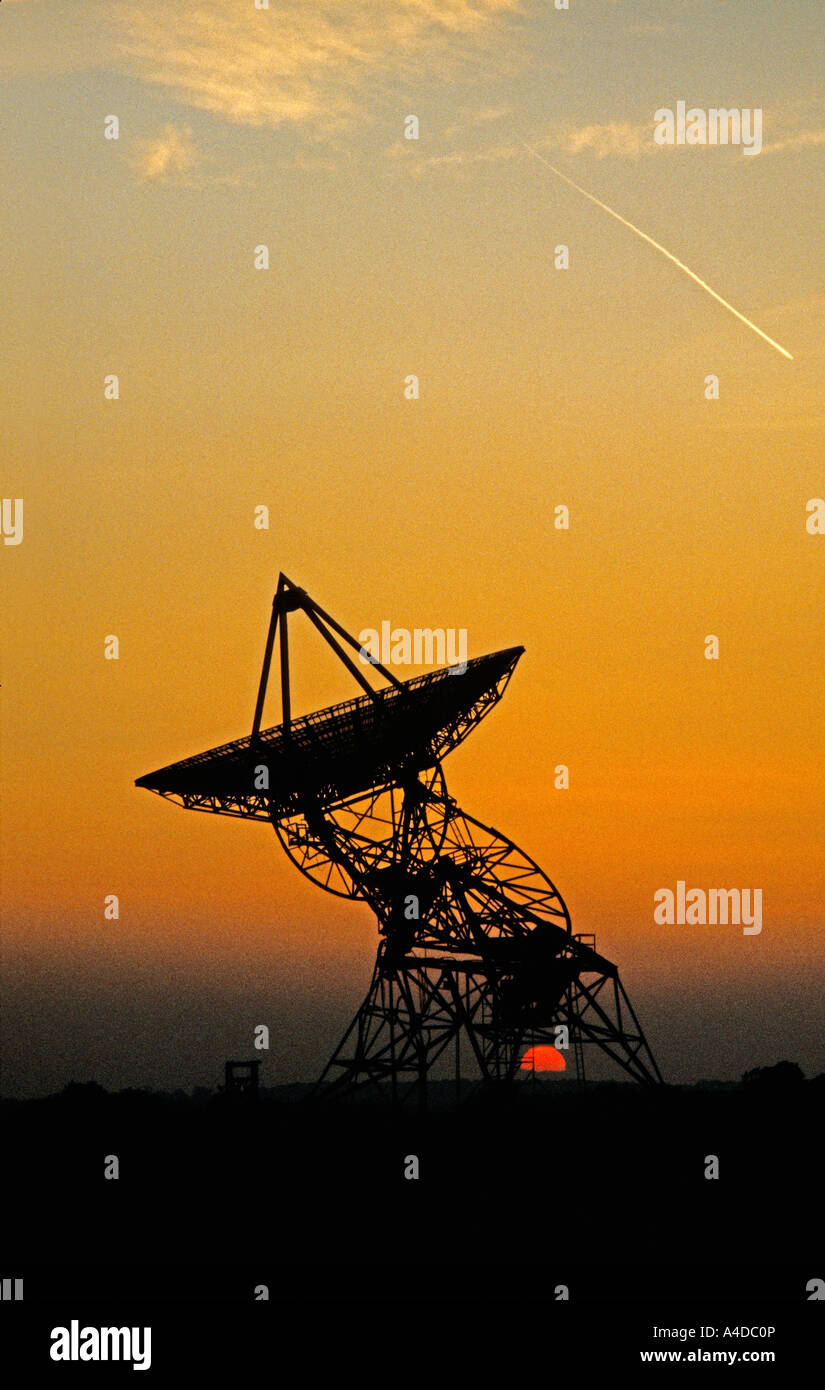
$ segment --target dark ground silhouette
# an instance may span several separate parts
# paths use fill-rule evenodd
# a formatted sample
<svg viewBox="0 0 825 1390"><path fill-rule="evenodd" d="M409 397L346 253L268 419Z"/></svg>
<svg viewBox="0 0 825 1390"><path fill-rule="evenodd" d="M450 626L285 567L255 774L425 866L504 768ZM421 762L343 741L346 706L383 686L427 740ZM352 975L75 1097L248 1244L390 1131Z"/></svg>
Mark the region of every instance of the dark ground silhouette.
<svg viewBox="0 0 825 1390"><path fill-rule="evenodd" d="M164 1095L132 1090L109 1094L93 1084L71 1086L47 1100L2 1101L4 1191L16 1194L5 1211L5 1262L86 1269L92 1284L101 1270L153 1268L160 1283L187 1268L193 1281L216 1277L231 1294L233 1268L257 1282L335 1287L340 1295L382 1297L399 1279L409 1291L425 1287L428 1272L495 1267L501 1291L517 1296L526 1279L576 1286L607 1302L663 1292L800 1298L800 1280L825 1273L821 1194L825 1076L805 1081L797 1067L784 1064L747 1074L744 1084L644 1089L631 1084L601 1084L583 1091L550 1082L521 1086L514 1098L474 1095L456 1110L448 1083L432 1085L428 1111L373 1102L311 1104L307 1087L281 1087L252 1098L205 1093ZM106 1156L118 1155L119 1180L104 1179ZM405 1179L405 1159L417 1155L421 1177ZM719 1180L704 1177L707 1156L719 1157ZM346 1268L345 1287L333 1276Z"/></svg>

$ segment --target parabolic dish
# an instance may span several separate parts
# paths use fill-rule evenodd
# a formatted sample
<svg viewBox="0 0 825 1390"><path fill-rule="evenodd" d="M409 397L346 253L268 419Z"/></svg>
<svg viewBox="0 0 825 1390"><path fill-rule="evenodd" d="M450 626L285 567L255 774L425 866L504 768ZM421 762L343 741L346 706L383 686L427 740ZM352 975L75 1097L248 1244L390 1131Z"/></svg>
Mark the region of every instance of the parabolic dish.
<svg viewBox="0 0 825 1390"><path fill-rule="evenodd" d="M399 780L434 765L457 746L500 699L524 648L515 647L470 660L463 672L449 666L376 691L375 698L366 694L275 727L174 763L136 780L136 784L191 808L274 821L294 815L312 804L330 806L355 795ZM264 780L260 768L268 769Z"/></svg>

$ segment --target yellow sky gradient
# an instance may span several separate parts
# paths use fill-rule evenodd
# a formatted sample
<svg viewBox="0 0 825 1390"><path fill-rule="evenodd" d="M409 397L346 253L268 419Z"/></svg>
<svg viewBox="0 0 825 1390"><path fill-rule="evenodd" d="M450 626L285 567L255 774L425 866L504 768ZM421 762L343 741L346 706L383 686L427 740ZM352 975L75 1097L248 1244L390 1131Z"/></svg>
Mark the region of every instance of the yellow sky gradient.
<svg viewBox="0 0 825 1390"><path fill-rule="evenodd" d="M352 631L378 625L467 628L470 656L518 643L527 649L501 705L445 766L450 791L467 811L513 837L556 881L580 929L617 963L666 1074L691 1076L788 1055L821 1070L807 984L823 966L823 537L805 531L807 499L824 495L821 106L808 49L815 8L791 3L773 66L766 59L778 21L759 0L750 21L702 4L689 30L661 6L594 4L560 16L540 4L465 0L279 6L268 14L204 1L177 18L164 4L77 6L23 0L0 17L9 103L3 495L25 499L24 543L3 549L2 765L3 939L11 982L38 966L28 1050L57 1027L71 1035L83 988L99 983L100 1028L125 1027L113 980L146 988L161 1031L187 996L204 998L244 1045L248 983L286 1012L310 1077L329 1049L309 1035L332 1010L335 1034L365 988L377 937L367 910L324 897L289 866L268 827L185 813L133 788L136 776L249 731L272 593L281 568ZM680 100L765 106L766 151L651 149L652 110ZM653 893L681 878L696 886L762 887L766 925L757 939L733 929L654 926ZM525 134L582 184L661 241L795 355L788 364L647 247L517 149ZM296 636L296 711L352 694L314 638ZM183 1026L181 1074L198 1077L201 1042ZM18 1035L10 1088L32 1083ZM140 1084L133 1064L99 1062L115 1078ZM104 894L120 895L121 921L103 922ZM103 140L103 118L119 112L121 139ZM402 139L408 113L421 116L419 141ZM87 1053L68 1039L65 1065L80 1068ZM570 766L570 790L553 790L556 764ZM104 401L103 378L119 375L120 400ZM268 244L271 270L253 269L253 249ZM556 244L570 245L570 270L553 268ZM120 637L120 660L102 659L108 633ZM555 505L570 507L570 531L554 529ZM704 660L706 634L720 638L720 661ZM272 511L268 533L252 526L258 504ZM420 400L404 399L407 374L420 377ZM704 399L707 374L719 375L720 400ZM750 986L777 1009L768 1027ZM692 998L705 1041L680 1011ZM41 1056L40 1078L60 1070Z"/></svg>

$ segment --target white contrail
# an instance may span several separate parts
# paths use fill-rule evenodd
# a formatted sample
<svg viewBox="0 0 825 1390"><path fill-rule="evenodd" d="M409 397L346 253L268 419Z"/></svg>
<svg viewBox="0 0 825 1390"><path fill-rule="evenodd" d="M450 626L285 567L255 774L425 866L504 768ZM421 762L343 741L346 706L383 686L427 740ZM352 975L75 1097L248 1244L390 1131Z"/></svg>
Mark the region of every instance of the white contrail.
<svg viewBox="0 0 825 1390"><path fill-rule="evenodd" d="M765 341L789 360L794 360L792 354L770 337L729 303L699 276L664 247L625 218L576 183L525 142L520 141L524 148L566 183L610 215L660 252L684 272L724 307Z"/></svg>

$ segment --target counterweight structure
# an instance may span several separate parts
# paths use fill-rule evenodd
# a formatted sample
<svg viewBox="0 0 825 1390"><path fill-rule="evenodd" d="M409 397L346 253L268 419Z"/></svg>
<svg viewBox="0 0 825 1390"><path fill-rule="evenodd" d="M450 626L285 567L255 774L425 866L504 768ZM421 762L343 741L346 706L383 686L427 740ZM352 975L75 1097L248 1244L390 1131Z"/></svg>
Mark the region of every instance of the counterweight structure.
<svg viewBox="0 0 825 1390"><path fill-rule="evenodd" d="M630 1077L648 1085L663 1080L614 965L596 952L593 936L574 934L562 895L534 861L505 836L465 813L448 794L441 763L500 700L524 648L510 648L403 682L362 650L357 640L282 574L275 593L251 735L143 776L136 784L192 809L271 822L286 853L306 877L333 895L366 901L377 919L380 945L368 993L319 1080L325 1095L373 1086L398 1098L425 1094L427 1076L439 1058L460 1078L461 1066L491 1086L514 1081L528 1049L543 1044L558 1048L583 1080L586 1049L599 1049ZM361 696L303 717L291 716L288 615L301 610L362 688ZM276 640L280 658L282 723L260 729Z"/></svg>

